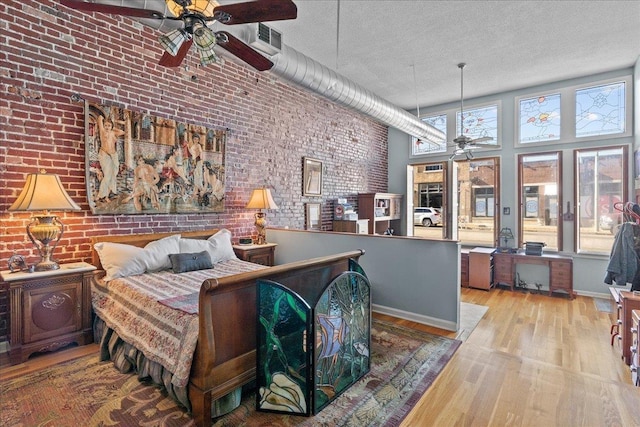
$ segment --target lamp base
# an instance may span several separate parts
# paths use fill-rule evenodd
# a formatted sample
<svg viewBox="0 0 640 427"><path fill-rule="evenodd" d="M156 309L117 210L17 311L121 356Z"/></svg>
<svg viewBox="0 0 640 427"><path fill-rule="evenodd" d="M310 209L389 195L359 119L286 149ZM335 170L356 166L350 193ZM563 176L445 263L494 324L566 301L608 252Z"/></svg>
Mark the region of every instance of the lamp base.
<svg viewBox="0 0 640 427"><path fill-rule="evenodd" d="M37 271L47 271L56 270L60 268L59 264L57 262L49 260L43 260L34 265L34 270Z"/></svg>
<svg viewBox="0 0 640 427"><path fill-rule="evenodd" d="M56 215L37 215L32 217L32 221L27 227L27 235L34 244L40 253L41 259L34 267L34 271L47 271L56 270L60 268L57 262L53 261L51 257L54 250L61 238L63 233L63 224Z"/></svg>
<svg viewBox="0 0 640 427"><path fill-rule="evenodd" d="M266 223L266 213L262 212L255 213L255 225L257 232L257 238L255 244L259 245L263 245L267 243L266 240L266 229L265 231Z"/></svg>

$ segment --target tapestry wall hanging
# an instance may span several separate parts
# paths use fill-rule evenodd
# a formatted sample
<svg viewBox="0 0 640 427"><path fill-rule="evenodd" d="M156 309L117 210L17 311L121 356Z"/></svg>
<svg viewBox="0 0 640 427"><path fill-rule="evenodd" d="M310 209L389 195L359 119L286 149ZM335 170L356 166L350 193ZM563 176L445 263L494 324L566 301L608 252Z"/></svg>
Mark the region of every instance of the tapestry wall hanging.
<svg viewBox="0 0 640 427"><path fill-rule="evenodd" d="M86 102L85 107L85 157L87 196L93 214L163 214L220 212L224 211L225 179L225 149L227 132L120 108Z"/></svg>

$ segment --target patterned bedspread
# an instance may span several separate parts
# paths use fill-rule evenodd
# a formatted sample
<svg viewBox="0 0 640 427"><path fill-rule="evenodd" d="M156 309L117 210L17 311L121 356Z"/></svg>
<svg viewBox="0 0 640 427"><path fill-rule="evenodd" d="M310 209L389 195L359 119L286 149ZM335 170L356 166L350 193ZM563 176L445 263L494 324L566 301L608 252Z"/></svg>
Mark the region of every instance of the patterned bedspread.
<svg viewBox="0 0 640 427"><path fill-rule="evenodd" d="M92 288L92 305L97 315L124 340L138 348L149 359L160 364L174 374L172 382L175 386L182 387L188 383L192 360L198 337L198 326L197 303L194 311L192 303L188 310L171 308L167 301L186 299L192 301L192 294L197 294L203 281L210 278L218 278L244 272L258 270L267 267L235 259L216 264L214 268L178 274L167 271L127 277L106 282L101 281Z"/></svg>

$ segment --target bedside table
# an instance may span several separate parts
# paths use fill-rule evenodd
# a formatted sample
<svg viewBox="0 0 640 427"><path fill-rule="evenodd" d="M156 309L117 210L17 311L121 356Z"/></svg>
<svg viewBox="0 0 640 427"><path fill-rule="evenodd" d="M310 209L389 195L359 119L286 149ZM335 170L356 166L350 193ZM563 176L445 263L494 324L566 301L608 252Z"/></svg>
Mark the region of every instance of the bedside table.
<svg viewBox="0 0 640 427"><path fill-rule="evenodd" d="M242 260L267 266L273 266L275 263L275 248L278 244L270 243L260 245L255 244L247 245L233 245L233 248L238 258Z"/></svg>
<svg viewBox="0 0 640 427"><path fill-rule="evenodd" d="M32 354L36 352L54 351L75 342L82 346L93 341L91 314L91 300L90 279L96 267L84 262L61 264L58 270L35 272L20 272L0 271L0 277L9 290L10 342L9 358L12 365L23 362Z"/></svg>

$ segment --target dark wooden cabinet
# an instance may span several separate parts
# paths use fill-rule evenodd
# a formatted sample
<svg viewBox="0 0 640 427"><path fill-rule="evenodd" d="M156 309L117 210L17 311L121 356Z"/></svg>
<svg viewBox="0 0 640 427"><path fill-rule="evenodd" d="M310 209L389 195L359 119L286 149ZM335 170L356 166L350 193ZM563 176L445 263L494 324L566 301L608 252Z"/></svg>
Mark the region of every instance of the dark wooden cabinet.
<svg viewBox="0 0 640 427"><path fill-rule="evenodd" d="M627 365L631 365L632 361L632 353L631 348L633 340L632 328L633 322L632 312L635 310L640 310L640 295L635 295L632 291L619 291L621 310L619 311L621 346L622 358Z"/></svg>
<svg viewBox="0 0 640 427"><path fill-rule="evenodd" d="M640 387L640 337L640 310L632 310L632 326L631 331L632 335L630 351L631 364L630 367L632 382L635 386Z"/></svg>
<svg viewBox="0 0 640 427"><path fill-rule="evenodd" d="M333 220L333 231L338 232L347 232L359 234L368 234L369 228L369 219L359 219L351 221L343 220Z"/></svg>
<svg viewBox="0 0 640 427"><path fill-rule="evenodd" d="M9 286L9 314L10 318L9 351L10 364L23 363L32 353L54 351L73 343L83 345L93 341L91 313L90 279L96 267L86 263L62 264L60 270L30 273L22 272L16 273L2 272L1 276L4 284Z"/></svg>
<svg viewBox="0 0 640 427"><path fill-rule="evenodd" d="M492 248L477 247L469 251L469 287L478 289L489 290L493 284L493 255L496 249Z"/></svg>
<svg viewBox="0 0 640 427"><path fill-rule="evenodd" d="M8 342L9 336L9 292L9 288L8 283L0 282L0 343L4 342Z"/></svg>
<svg viewBox="0 0 640 427"><path fill-rule="evenodd" d="M382 193L360 193L358 196L358 215L359 219L369 219L369 234L383 234L389 229L393 229L397 235L400 231L402 212L402 195L398 194Z"/></svg>
<svg viewBox="0 0 640 427"><path fill-rule="evenodd" d="M463 250L461 253L461 265L460 269L461 275L460 279L461 287L469 287L469 255L467 250Z"/></svg>
<svg viewBox="0 0 640 427"><path fill-rule="evenodd" d="M234 245L233 248L238 258L245 261L267 266L271 266L275 265L275 248L278 244L270 243L262 245L253 244L251 245Z"/></svg>

